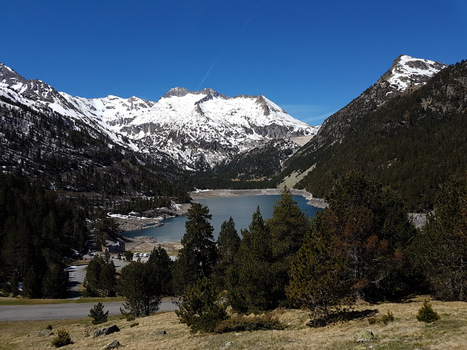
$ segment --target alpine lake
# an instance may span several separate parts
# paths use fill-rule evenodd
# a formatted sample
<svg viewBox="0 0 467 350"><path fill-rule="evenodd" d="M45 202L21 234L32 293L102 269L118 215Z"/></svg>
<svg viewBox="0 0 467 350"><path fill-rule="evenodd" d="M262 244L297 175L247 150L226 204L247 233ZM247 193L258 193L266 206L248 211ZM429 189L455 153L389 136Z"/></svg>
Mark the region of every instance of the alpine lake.
<svg viewBox="0 0 467 350"><path fill-rule="evenodd" d="M251 195L253 196L233 197L219 197L204 199L197 199L193 201L208 207L212 218L211 223L214 228L214 238L217 239L222 223L232 217L234 221L237 232L241 235L241 229L247 229L251 222L253 214L259 206L263 219L266 220L272 217L274 205L280 199L280 195ZM124 232L123 236L129 237L144 236L151 236L156 238L159 243L174 242L180 242L185 232L185 223L187 219L187 215L183 215L163 220L160 227L151 227L146 229ZM297 203L301 210L309 217L315 216L317 212L323 210L308 204L308 200L302 196L294 195L293 198Z"/></svg>

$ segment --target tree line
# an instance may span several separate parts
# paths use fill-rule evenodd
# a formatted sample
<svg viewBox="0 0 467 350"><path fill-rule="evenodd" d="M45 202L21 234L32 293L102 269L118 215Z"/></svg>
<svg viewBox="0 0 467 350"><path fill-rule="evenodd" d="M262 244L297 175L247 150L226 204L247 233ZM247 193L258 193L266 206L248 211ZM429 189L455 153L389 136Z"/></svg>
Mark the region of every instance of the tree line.
<svg viewBox="0 0 467 350"><path fill-rule="evenodd" d="M223 223L217 242L213 237L213 228L210 222L211 216L207 207L194 203L188 214L185 233L177 261L163 267L165 282L147 290L151 295L142 305L157 301L165 293L181 296L177 313L181 320L196 330L212 331L217 323L228 317L224 309L227 304L239 313L262 312L279 307L301 307L311 310L316 320L326 320L345 306L360 298L372 302L402 299L414 293L430 293L444 300L466 300L466 277L465 262L467 257L466 238L467 186L465 180L452 180L441 188L433 212L423 230L417 230L408 218L407 211L398 194L389 188L358 173L350 173L340 179L327 199L329 207L311 219L302 212L286 188L274 208L272 219L264 220L258 207L253 215L249 227L238 234L232 217ZM133 283L124 288L126 276L122 273L119 283L123 288L133 289ZM143 263L138 273L145 277ZM166 290L162 293L160 285L166 285ZM139 313L148 314L150 307Z"/></svg>
<svg viewBox="0 0 467 350"><path fill-rule="evenodd" d="M114 265L108 257L93 259L89 264L84 287L88 296L123 295L128 300L122 312L137 316L149 314L157 309L163 295L181 295L179 317L189 325L200 321L205 312L213 312L219 320L227 317L224 309L227 304L237 311L243 313L268 311L279 306L308 308L320 320L359 298L372 302L401 299L413 293L428 293L445 300L466 300L467 222L467 178L453 179L441 187L436 198L435 207L423 229L417 230L409 220L404 203L396 192L361 174L353 172L340 179L326 199L330 206L310 219L300 209L286 188L274 207L272 219L264 220L259 209L253 213L250 225L238 234L232 217L223 223L218 238L214 240L209 209L195 202L189 211L178 259L174 263L162 247L154 249L147 263L132 262L117 275ZM17 294L20 284L26 297L65 297L67 276L63 258L71 253L70 247L84 247L87 236L84 213L71 206L58 201L53 191L46 191L24 179L9 175L0 175L0 282L4 293Z"/></svg>
<svg viewBox="0 0 467 350"><path fill-rule="evenodd" d="M52 191L46 191L39 186L30 183L27 179L11 175L0 174L0 283L3 294L17 295L22 288L22 294L31 298L61 298L67 296L68 275L65 269L64 259L73 255L73 249L83 250L88 237L88 231L86 226L84 212L74 207L58 201L56 193Z"/></svg>
<svg viewBox="0 0 467 350"><path fill-rule="evenodd" d="M52 111L40 112L31 110L28 106L15 103L4 97L0 97L6 104L0 105L0 133L4 142L0 142L0 164L5 172L28 176L46 188L77 193L94 192L104 196L127 197L149 196L168 200L173 199L183 202L187 202L189 188L180 181L183 175L171 161L164 158L153 159L146 155L133 152L110 140L79 120L71 121ZM7 104L16 105L20 108L10 108Z"/></svg>

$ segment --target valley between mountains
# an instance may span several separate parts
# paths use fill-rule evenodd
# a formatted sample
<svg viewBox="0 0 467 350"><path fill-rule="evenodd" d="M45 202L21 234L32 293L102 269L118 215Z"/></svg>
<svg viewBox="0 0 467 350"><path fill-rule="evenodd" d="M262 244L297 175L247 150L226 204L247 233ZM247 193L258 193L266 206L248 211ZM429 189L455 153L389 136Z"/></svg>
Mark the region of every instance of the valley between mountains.
<svg viewBox="0 0 467 350"><path fill-rule="evenodd" d="M173 88L157 101L148 101L135 97L126 99L115 96L92 99L71 96L65 92L59 92L43 81L26 79L9 67L0 64L1 169L7 173L18 173L34 178L45 186L57 190L122 197L141 196L171 197L184 202L187 193L194 188L265 188L284 187L305 189L316 197L324 198L338 177L353 169L375 176L399 191L412 211L425 211L432 207L434 189L450 176L461 173L465 142L463 123L464 101L463 64L448 67L442 63L401 55L376 83L324 122L322 126L311 126L292 117L279 106L262 95L229 97L208 88L201 91L192 91L179 87ZM452 131L452 137L443 137ZM440 142L447 145L437 147Z"/></svg>
<svg viewBox="0 0 467 350"><path fill-rule="evenodd" d="M451 65L401 54L376 82L319 126L311 126L290 115L278 105L261 94L230 97L208 88L196 92L175 86L157 101L111 96L89 99L60 92L41 80L27 78L0 63L0 295L33 299L59 299L69 297L67 266L87 265L86 278L73 286L73 292L104 299L118 295L126 300L123 313L129 321L156 312L162 296L180 296L178 319L194 331L235 333L231 330L267 329L282 332L292 324L292 334L315 334L304 330L303 313L291 308L298 306L314 312L306 327L320 327L350 320L359 326L377 311L355 304L402 300L423 292L441 300L465 301L465 234L466 230L465 201L467 170L467 61ZM238 232L232 218L225 217L218 240L214 240L209 209L192 200L205 196L233 196L280 193L272 218L263 219L259 207L251 216L251 225ZM158 225L163 218L188 213L182 241L163 245L152 239L126 240L121 233L139 226ZM292 194L302 195L324 210L313 219L307 217L292 199ZM422 332L396 304L389 306L401 313L395 319ZM135 342L130 329L119 321L128 342ZM465 329L465 319L455 314L456 329ZM217 348L233 337L213 337ZM180 331L173 318L164 316L174 332ZM78 348L89 345L87 337L78 336ZM122 269L116 270L114 259L126 260ZM413 219L428 216L427 222L416 226ZM190 310L206 302L209 311ZM276 348L293 348L280 339ZM451 327L449 315L441 315L448 321L438 327ZM257 317L241 316L250 313L266 313ZM358 309L356 313L346 308L347 303ZM373 321L381 325L385 316ZM445 304L435 304L445 310Z"/></svg>

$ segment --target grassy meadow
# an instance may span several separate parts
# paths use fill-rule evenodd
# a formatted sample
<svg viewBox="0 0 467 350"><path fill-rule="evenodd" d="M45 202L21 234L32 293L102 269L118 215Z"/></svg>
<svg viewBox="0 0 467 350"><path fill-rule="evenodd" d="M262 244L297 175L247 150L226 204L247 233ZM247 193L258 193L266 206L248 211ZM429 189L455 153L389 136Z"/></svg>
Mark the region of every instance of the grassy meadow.
<svg viewBox="0 0 467 350"><path fill-rule="evenodd" d="M114 340L118 340L124 349L256 349L331 349L335 350L346 349L421 349L467 349L467 302L449 302L431 301L433 308L441 316L440 320L430 324L417 321L416 316L423 302L423 298L419 297L403 303L384 303L376 305L360 304L354 307L355 311L367 313L372 310L377 310L376 318L385 315L390 311L396 319L388 324L379 323L369 324L368 317L335 324L321 328L312 328L306 325L310 316L306 311L277 309L272 313L287 327L283 330L263 331L217 334L192 334L186 325L180 324L174 312L162 313L130 321L120 316L111 317L107 323L95 326L91 324L91 319L46 321L12 322L0 322L0 349L53 349L51 343L54 335L49 336L38 333L51 325L52 332L62 328L70 333L73 344L65 346L64 349L101 349ZM120 328L120 332L92 339L92 334L94 329L115 324ZM367 343L357 343L358 334L370 328L377 339ZM167 331L164 336L157 333L163 330Z"/></svg>

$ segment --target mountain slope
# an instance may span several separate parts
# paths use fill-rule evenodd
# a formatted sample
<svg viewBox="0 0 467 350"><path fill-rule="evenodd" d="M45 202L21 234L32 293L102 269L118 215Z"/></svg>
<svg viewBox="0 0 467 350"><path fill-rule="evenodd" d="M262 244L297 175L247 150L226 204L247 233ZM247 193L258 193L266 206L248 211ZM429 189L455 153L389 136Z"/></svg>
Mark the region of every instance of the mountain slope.
<svg viewBox="0 0 467 350"><path fill-rule="evenodd" d="M53 112L69 118L73 124L74 120L79 121L91 128L95 130L96 133L103 134L121 145L131 149L136 149L128 140L123 140L122 136L113 132L99 119L90 118L72 103L67 99L67 95L59 92L47 84L39 80L27 80L10 68L0 62L0 97L3 97L4 102L10 102L19 106L25 106L33 111L47 113Z"/></svg>
<svg viewBox="0 0 467 350"><path fill-rule="evenodd" d="M295 187L305 188L316 196L323 197L329 192L337 178L351 170L356 170L374 177L397 190L412 210L431 209L435 190L451 176L465 176L467 160L466 138L467 88L467 66L465 62L444 68L444 65L431 61L412 59L406 56L401 56L394 63L393 67L379 79L377 83L348 105L326 120L318 134L287 162L287 167L277 181L295 180ZM409 73L401 74L405 67Z"/></svg>
<svg viewBox="0 0 467 350"><path fill-rule="evenodd" d="M183 88L173 88L156 102L147 101L134 97L127 99L112 96L96 99L73 97L63 92L58 92L48 85L39 80L27 80L5 65L0 64L0 96L29 107L33 110L41 112L52 111L72 120L78 120L92 128L97 132L105 135L123 147L146 154L155 160L169 159L184 169L197 170L211 169L218 164L227 162L239 154L267 144L272 140L290 139L299 136L313 136L318 129L293 118L271 101L263 96L239 96L232 98L222 95L211 89L193 92ZM292 152L297 147L293 145Z"/></svg>
<svg viewBox="0 0 467 350"><path fill-rule="evenodd" d="M340 110L325 120L316 136L304 147L302 153L306 153L311 150L315 150L321 147L326 147L334 142L341 142L344 130L351 127L354 120L360 118L369 113L376 110L385 103L393 98L402 94L406 94L423 85L433 77L437 73L447 66L438 62L414 58L406 55L402 55L395 59L390 69L373 85L366 90L362 94Z"/></svg>
<svg viewBox="0 0 467 350"><path fill-rule="evenodd" d="M52 111L40 112L0 95L0 168L3 173L20 174L34 179L46 187L59 190L97 193L101 195L138 196L142 195L178 198L183 201L187 200L186 193L189 189L181 185L180 177L170 160L156 163L145 155L136 153L121 145L106 134L100 132L78 119L70 119Z"/></svg>

